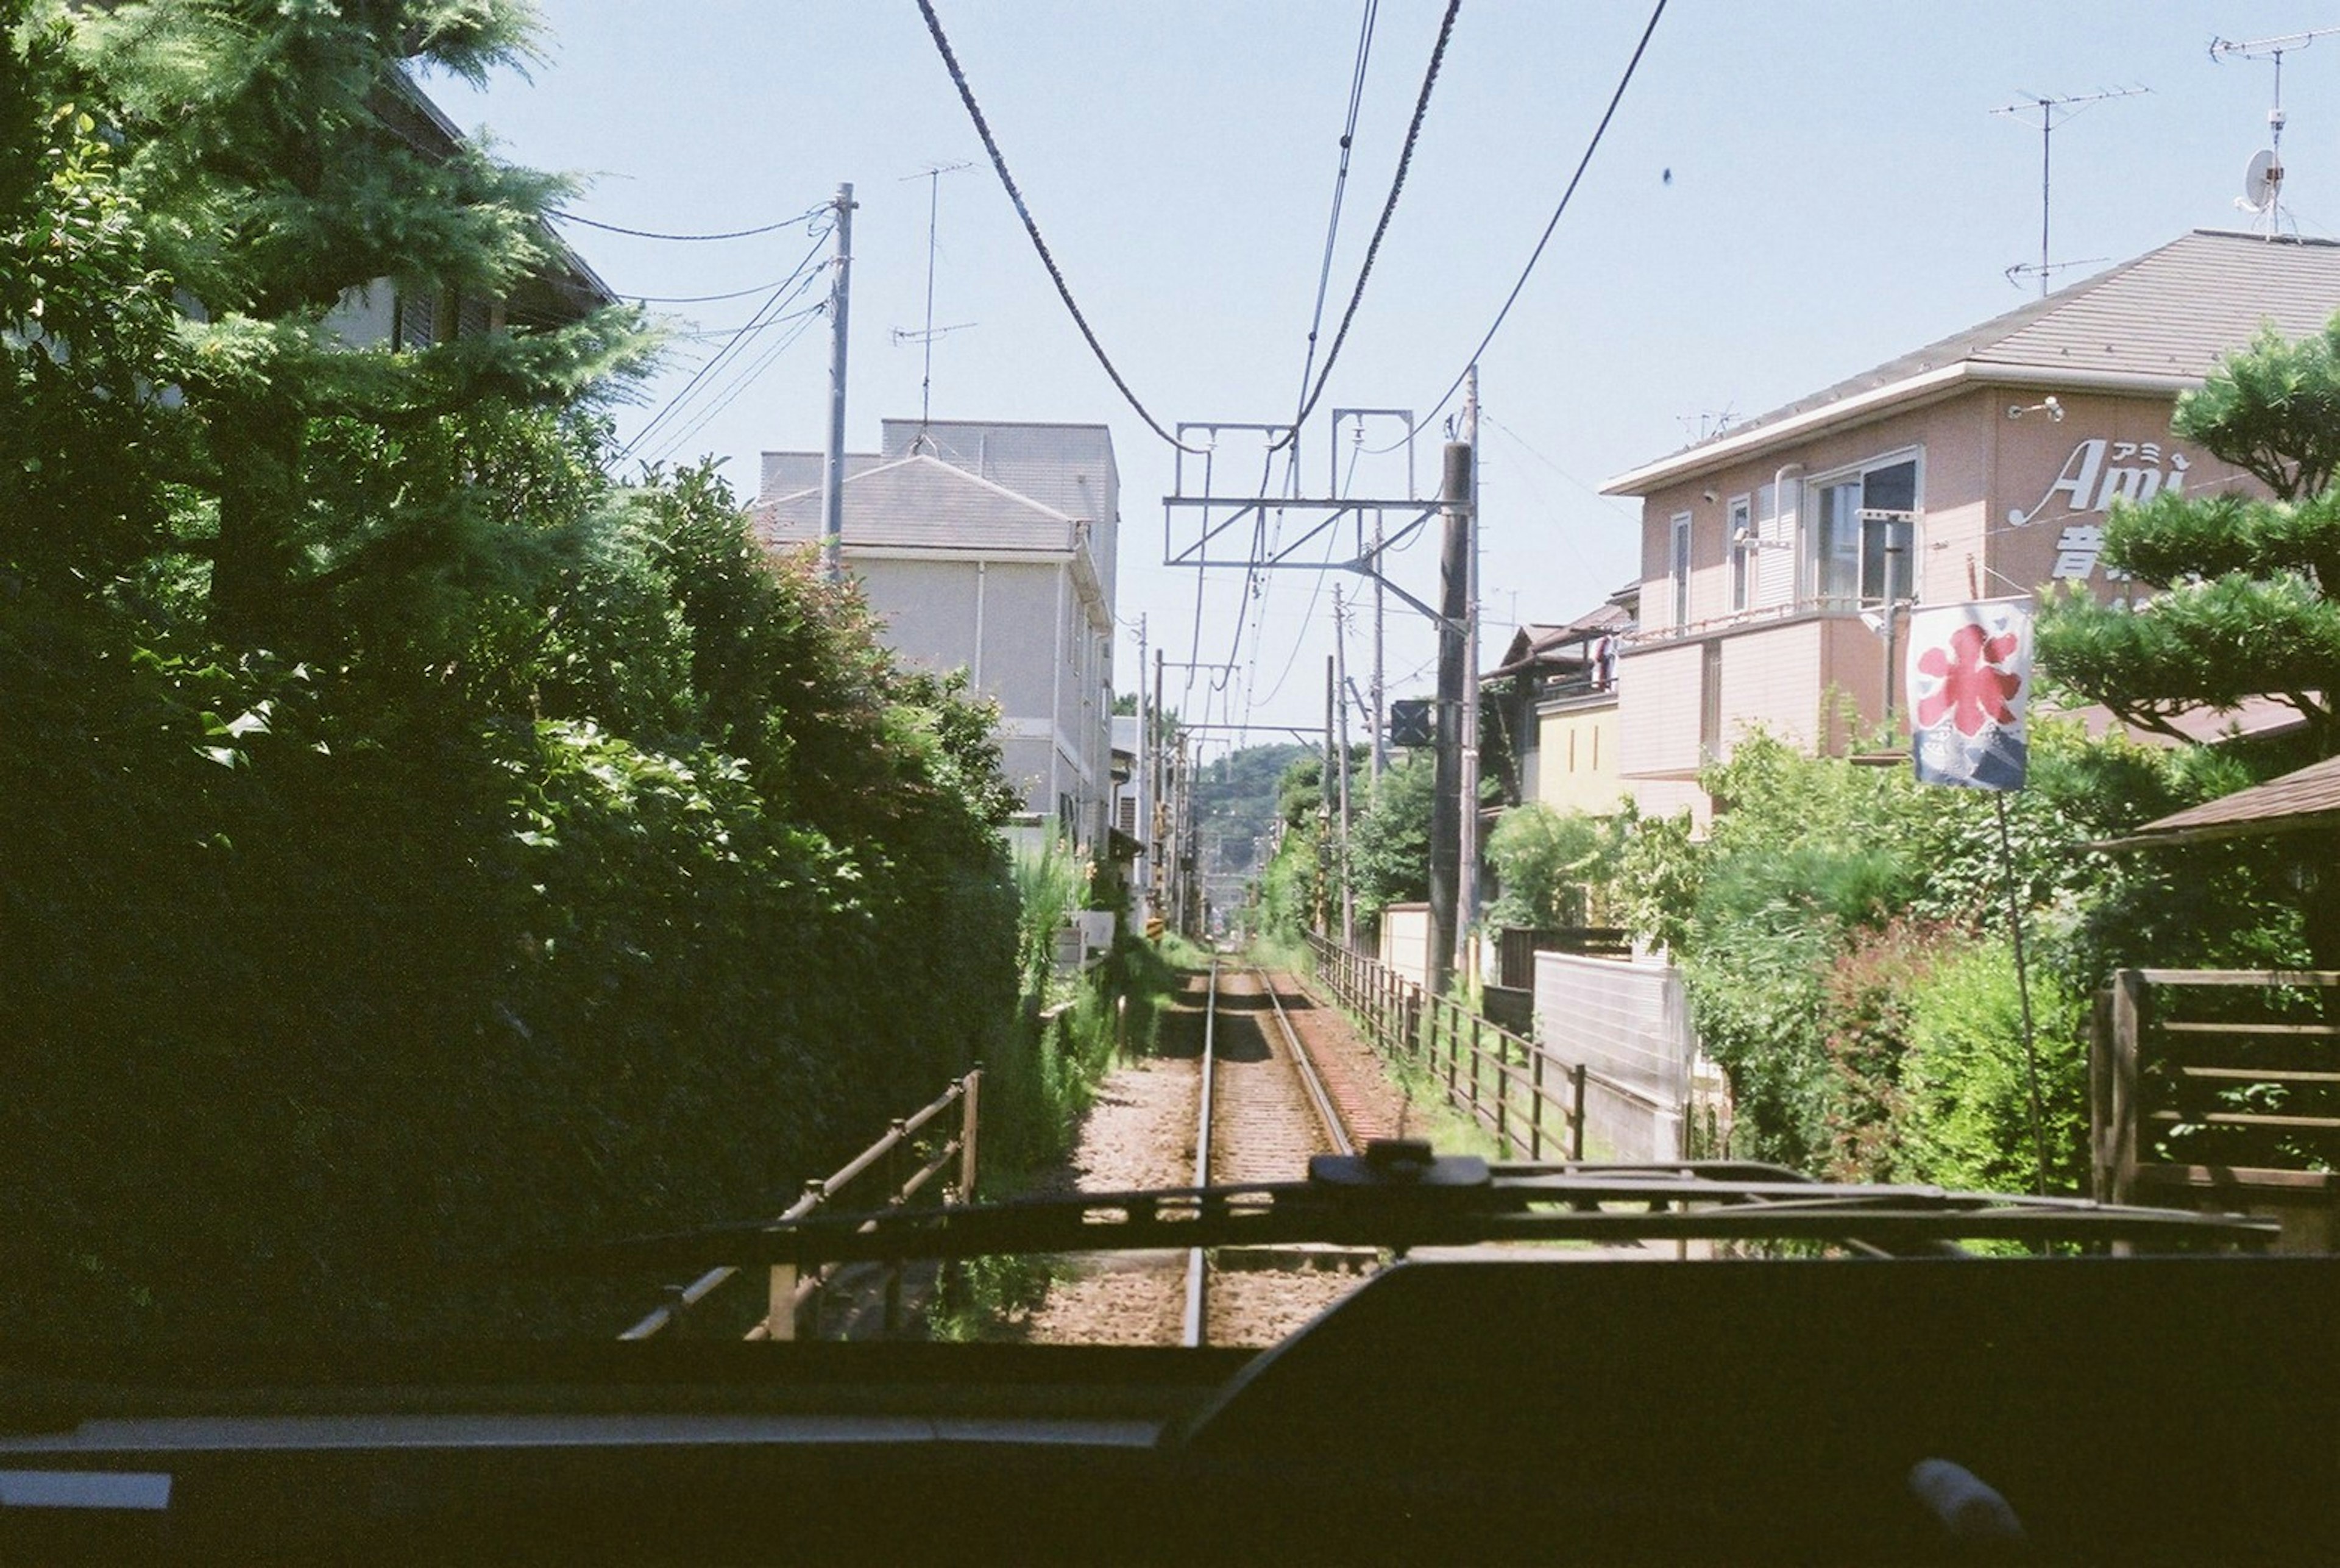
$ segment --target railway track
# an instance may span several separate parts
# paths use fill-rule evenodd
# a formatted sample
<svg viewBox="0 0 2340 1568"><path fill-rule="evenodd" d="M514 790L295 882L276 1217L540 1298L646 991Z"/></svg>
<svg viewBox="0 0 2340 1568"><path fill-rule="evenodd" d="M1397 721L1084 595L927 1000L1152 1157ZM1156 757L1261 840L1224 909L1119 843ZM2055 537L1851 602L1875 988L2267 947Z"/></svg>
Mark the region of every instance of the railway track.
<svg viewBox="0 0 2340 1568"><path fill-rule="evenodd" d="M1317 1067L1285 1013L1273 978L1263 968L1214 962L1208 980L1196 1119L1194 1185L1294 1180L1302 1176L1314 1154L1353 1152L1350 1133ZM1215 1254L1196 1247L1187 1254L1181 1341L1189 1346L1256 1335L1264 1321L1280 1324L1303 1320L1349 1287L1344 1274L1373 1264L1373 1255L1342 1248L1225 1249Z"/></svg>

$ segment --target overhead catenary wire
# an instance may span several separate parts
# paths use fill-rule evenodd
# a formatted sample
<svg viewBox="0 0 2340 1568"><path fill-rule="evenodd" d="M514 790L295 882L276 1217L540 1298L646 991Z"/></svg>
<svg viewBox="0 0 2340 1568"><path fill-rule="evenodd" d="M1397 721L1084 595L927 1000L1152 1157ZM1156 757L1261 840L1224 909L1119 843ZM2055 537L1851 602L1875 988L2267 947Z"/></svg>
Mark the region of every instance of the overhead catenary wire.
<svg viewBox="0 0 2340 1568"><path fill-rule="evenodd" d="M1075 300L1066 278L1042 236L939 21L931 0L917 0L932 37L999 179L1059 295L1091 351L1125 401L1155 435L1179 451L1199 454L1204 449L1188 446L1173 435L1140 402L1109 356Z"/></svg>
<svg viewBox="0 0 2340 1568"><path fill-rule="evenodd" d="M1361 117L1380 0L1365 0L1361 15L1349 92L1337 145L1339 151L1314 299L1296 396L1306 404L1327 301L1357 127ZM1260 602L1254 626L1252 656L1247 670L1244 721L1249 723L1257 700L1258 665L1267 621L1267 600L1274 589L1274 578L1262 576L1255 561L1246 571L1236 630L1236 645L1239 650L1243 626L1242 615L1254 595ZM1285 493L1298 495L1297 444L1285 444ZM1264 495L1277 445L1270 444L1263 466L1261 493ZM1281 511L1269 541L1270 557L1281 549ZM1304 619L1313 617L1322 584L1320 577ZM1283 687L1281 676L1267 700ZM1294 660L1287 660L1284 676L1288 676ZM1289 436L1296 443L1297 423Z"/></svg>
<svg viewBox="0 0 2340 1568"><path fill-rule="evenodd" d="M1357 124L1359 121L1378 8L1378 0L1367 0L1363 7L1349 96L1339 145L1339 155L1315 299L1307 337L1307 351L1298 390L1304 402L1309 387L1326 302Z"/></svg>
<svg viewBox="0 0 2340 1568"><path fill-rule="evenodd" d="M1298 430L1323 395L1364 293L1379 250L1399 202L1442 63L1458 16L1461 0L1449 0L1402 147L1393 180L1343 317L1313 389L1304 398L1290 432L1269 450L1279 450L1297 440Z"/></svg>
<svg viewBox="0 0 2340 1568"><path fill-rule="evenodd" d="M1477 346L1463 359L1463 366L1432 409L1409 431L1407 438L1436 418L1461 388L1472 366L1477 364L1496 336L1531 276L1594 156L1636 73L1668 2L1657 0L1635 48L1578 164L1542 234L1501 308ZM1374 451L1388 452L1405 443L1402 442Z"/></svg>

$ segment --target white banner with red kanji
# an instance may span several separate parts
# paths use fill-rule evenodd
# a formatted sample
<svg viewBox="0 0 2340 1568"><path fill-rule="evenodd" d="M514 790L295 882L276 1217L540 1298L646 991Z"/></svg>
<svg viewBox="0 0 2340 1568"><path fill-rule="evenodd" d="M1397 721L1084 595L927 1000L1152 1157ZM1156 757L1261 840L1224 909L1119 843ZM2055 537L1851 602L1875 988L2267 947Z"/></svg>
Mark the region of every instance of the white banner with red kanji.
<svg viewBox="0 0 2340 1568"><path fill-rule="evenodd" d="M2000 790L2020 789L2028 762L2024 713L2029 692L2033 635L2029 600L2007 599L1916 609L1911 613L1907 697L1917 777L1921 782Z"/></svg>

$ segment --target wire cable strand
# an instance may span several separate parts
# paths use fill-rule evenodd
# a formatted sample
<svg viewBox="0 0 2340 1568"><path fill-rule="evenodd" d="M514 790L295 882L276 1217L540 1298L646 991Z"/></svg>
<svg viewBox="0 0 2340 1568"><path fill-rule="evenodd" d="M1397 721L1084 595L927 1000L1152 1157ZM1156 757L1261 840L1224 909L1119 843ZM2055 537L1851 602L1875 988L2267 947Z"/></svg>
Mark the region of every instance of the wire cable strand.
<svg viewBox="0 0 2340 1568"><path fill-rule="evenodd" d="M715 354L699 366L683 385L635 435L618 454L622 461L644 446L657 429L669 420L717 367L740 350L751 334L772 323L767 319L787 309L821 273L812 263L826 236L817 238L799 262L790 278L776 287L757 313Z"/></svg>
<svg viewBox="0 0 2340 1568"><path fill-rule="evenodd" d="M1531 276L1594 156L1635 74L1669 0L1658 0L1611 99L1551 218L1494 320L1440 400L1408 432L1408 438L1437 417L1460 389L1472 365L1476 364L1495 337ZM1380 452L1396 450L1403 442L1373 451Z"/></svg>
<svg viewBox="0 0 2340 1568"><path fill-rule="evenodd" d="M1298 431L1323 395L1360 305L1379 250L1397 207L1443 61L1459 13L1461 0L1449 0L1402 147L1392 184L1343 317L1314 385L1304 400L1287 434L1269 449L1273 452L1297 441Z"/></svg>
<svg viewBox="0 0 2340 1568"><path fill-rule="evenodd" d="M643 304L688 304L726 302L770 293L777 289L786 287L796 279L793 273L789 278L767 282L753 286L724 293L692 296L656 296L617 291L621 298Z"/></svg>
<svg viewBox="0 0 2340 1568"><path fill-rule="evenodd" d="M759 236L791 227L823 211L827 203L790 217L753 228L720 233L661 233L626 227L592 219L565 209L551 209L547 215L555 219L626 236L658 241L685 243L703 243L729 241Z"/></svg>
<svg viewBox="0 0 2340 1568"><path fill-rule="evenodd" d="M918 6L945 65L999 178L1062 300L1096 358L1126 402L1155 435L1179 451L1198 454L1204 450L1180 442L1139 401L1108 355L1075 300L1066 278L1042 236L942 27L931 0L917 0Z"/></svg>
<svg viewBox="0 0 2340 1568"><path fill-rule="evenodd" d="M1338 144L1340 151L1314 310L1307 337L1307 352L1300 382L1300 394L1304 400L1313 374L1321 326L1329 293L1329 285L1355 134L1360 115L1379 1L1366 0L1361 19L1359 37L1343 131Z"/></svg>

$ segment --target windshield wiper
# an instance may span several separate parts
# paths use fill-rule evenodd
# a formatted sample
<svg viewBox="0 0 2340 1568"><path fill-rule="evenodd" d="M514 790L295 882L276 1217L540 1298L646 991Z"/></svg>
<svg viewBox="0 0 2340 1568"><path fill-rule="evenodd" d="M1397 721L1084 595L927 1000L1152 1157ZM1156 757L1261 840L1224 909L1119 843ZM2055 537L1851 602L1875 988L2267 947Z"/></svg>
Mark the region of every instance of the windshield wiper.
<svg viewBox="0 0 2340 1568"><path fill-rule="evenodd" d="M2100 1204L2079 1198L1949 1191L1935 1186L1821 1184L1782 1167L1744 1162L1492 1164L1472 1156L1436 1156L1418 1140L1381 1140L1362 1155L1312 1157L1307 1181L1043 1196L970 1205L720 1224L678 1233L604 1242L555 1255L553 1266L583 1271L961 1258L1000 1255L1313 1244L1373 1247L1402 1253L1415 1247L1504 1242L1788 1241L1831 1244L1881 1255L1957 1252L1956 1242L1992 1238L2032 1245L2127 1243L2151 1251L2266 1245L2280 1230L2274 1220Z"/></svg>

